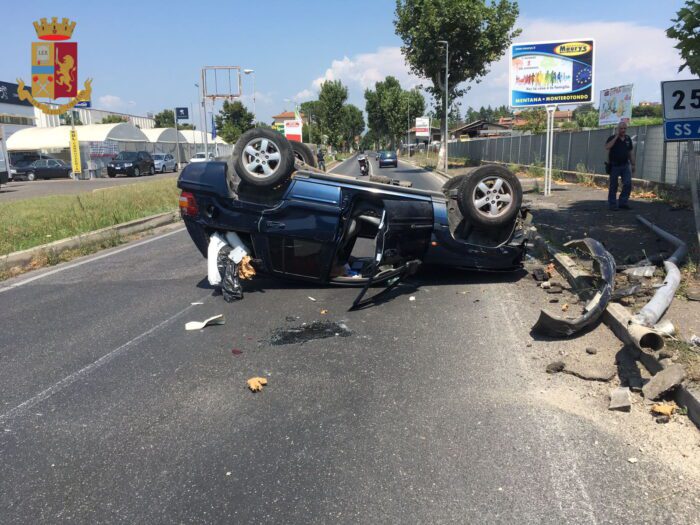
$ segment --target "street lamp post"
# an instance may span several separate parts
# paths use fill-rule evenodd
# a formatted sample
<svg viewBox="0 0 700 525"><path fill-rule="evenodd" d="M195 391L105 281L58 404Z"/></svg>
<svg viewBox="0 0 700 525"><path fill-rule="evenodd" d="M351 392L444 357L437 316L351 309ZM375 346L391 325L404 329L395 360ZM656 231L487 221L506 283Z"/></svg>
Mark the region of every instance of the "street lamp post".
<svg viewBox="0 0 700 525"><path fill-rule="evenodd" d="M198 83L195 83L194 86L196 87L197 95L197 100L199 123L199 125L201 131L202 124L202 120L201 109L203 104L201 100L200 99L200 87ZM195 154L197 153L196 134L196 130L195 132L194 130L193 135L195 142Z"/></svg>
<svg viewBox="0 0 700 525"><path fill-rule="evenodd" d="M256 103L256 98L255 75L255 70L251 69L244 69L244 73L247 75L252 74L253 82L253 108L254 122L254 126L257 127Z"/></svg>
<svg viewBox="0 0 700 525"><path fill-rule="evenodd" d="M441 40L437 43L440 44L445 45L446 56L445 63L446 68L445 71L445 77L444 88L445 92L444 123L444 170L446 174L448 171L448 85L449 75L448 71L449 63L449 41Z"/></svg>

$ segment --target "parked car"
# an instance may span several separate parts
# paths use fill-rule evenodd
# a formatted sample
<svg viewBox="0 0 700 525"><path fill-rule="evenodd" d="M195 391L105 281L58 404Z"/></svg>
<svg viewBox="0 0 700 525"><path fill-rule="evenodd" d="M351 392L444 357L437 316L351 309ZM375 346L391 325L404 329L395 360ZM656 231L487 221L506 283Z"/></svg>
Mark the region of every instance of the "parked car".
<svg viewBox="0 0 700 525"><path fill-rule="evenodd" d="M151 156L153 157L155 168L156 171L163 173L171 171L173 172L177 172L177 162L171 154L155 154Z"/></svg>
<svg viewBox="0 0 700 525"><path fill-rule="evenodd" d="M107 168L109 177L114 177L123 174L127 176L133 176L138 177L144 174L153 175L155 172L155 164L153 159L149 153L145 151L132 152L122 151L115 157L113 161L108 164Z"/></svg>
<svg viewBox="0 0 700 525"><path fill-rule="evenodd" d="M39 179L66 178L73 178L72 167L63 160L50 158L48 159L39 159L26 166L13 168L13 177L15 180L20 179L31 181Z"/></svg>
<svg viewBox="0 0 700 525"><path fill-rule="evenodd" d="M214 154L210 152L207 159L207 154L204 152L197 152L189 161L190 163L201 162L205 162L208 160L214 160L215 158Z"/></svg>
<svg viewBox="0 0 700 525"><path fill-rule="evenodd" d="M395 152L391 151L384 150L380 152L378 162L379 168L388 167L386 166L391 166L395 168L398 166L398 162L397 157Z"/></svg>
<svg viewBox="0 0 700 525"><path fill-rule="evenodd" d="M46 159L44 160L55 159L51 155L35 152L9 152L10 163L9 176L9 180L23 180L26 171L21 168L26 168L37 160Z"/></svg>
<svg viewBox="0 0 700 525"><path fill-rule="evenodd" d="M526 242L523 221L526 212L521 211L522 191L517 177L504 167L493 165L484 166L465 176L450 179L439 192L385 184L361 178L333 175L306 168L295 171L293 150L285 138L275 131L256 129L244 133L235 145L230 172L228 163L215 161L187 165L178 178L181 214L192 241L206 258L210 235L217 233L236 232L262 270L276 276L336 285L363 287L352 307L360 307L370 285L384 284L388 290L424 263L460 268L492 271L520 269ZM358 257L351 254L358 237L374 240L374 256Z"/></svg>

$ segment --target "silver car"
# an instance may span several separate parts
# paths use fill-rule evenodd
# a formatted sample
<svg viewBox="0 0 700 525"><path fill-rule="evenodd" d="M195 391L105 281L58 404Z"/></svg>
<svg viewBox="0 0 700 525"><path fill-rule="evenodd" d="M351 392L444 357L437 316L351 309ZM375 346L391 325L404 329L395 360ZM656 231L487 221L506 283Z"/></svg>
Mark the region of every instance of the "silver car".
<svg viewBox="0 0 700 525"><path fill-rule="evenodd" d="M163 173L172 171L173 172L177 172L177 164L174 158L171 154L153 154L152 157L154 161L155 165L155 171Z"/></svg>

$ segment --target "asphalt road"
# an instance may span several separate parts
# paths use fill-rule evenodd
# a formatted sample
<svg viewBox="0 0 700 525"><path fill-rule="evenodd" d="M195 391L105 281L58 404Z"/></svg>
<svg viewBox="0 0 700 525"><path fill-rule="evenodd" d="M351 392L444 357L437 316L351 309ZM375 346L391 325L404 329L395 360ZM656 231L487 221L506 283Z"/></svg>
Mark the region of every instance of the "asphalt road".
<svg viewBox="0 0 700 525"><path fill-rule="evenodd" d="M176 231L0 284L0 523L498 523L697 523L698 509L691 496L669 500L642 496L673 487L674 473L650 462L627 463L631 447L585 418L535 400L543 376L527 355L528 332L537 312L529 310L522 274L498 275L426 270L399 288L388 302L357 312L346 312L357 290L344 288L319 288L260 277L247 284L245 300L228 305L206 285L206 265L182 229ZM271 343L275 332L318 320L343 323L352 334L280 346ZM184 331L185 322L224 313L227 324L193 332ZM433 186L440 181L402 165L392 172ZM263 392L254 395L245 388L246 379L261 374L270 380Z"/></svg>
<svg viewBox="0 0 700 525"><path fill-rule="evenodd" d="M71 195L89 192L116 186L144 182L162 178L176 178L178 173L158 173L152 176L145 176L137 178L120 176L115 178L100 178L89 180L58 179L29 181L14 181L0 187L0 203L37 197L53 195Z"/></svg>

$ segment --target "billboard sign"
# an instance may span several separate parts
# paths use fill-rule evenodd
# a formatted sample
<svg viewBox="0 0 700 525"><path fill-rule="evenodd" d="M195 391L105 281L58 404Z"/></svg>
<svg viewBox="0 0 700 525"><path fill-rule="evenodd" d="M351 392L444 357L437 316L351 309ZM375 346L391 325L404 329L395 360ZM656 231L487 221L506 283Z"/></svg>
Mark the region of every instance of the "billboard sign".
<svg viewBox="0 0 700 525"><path fill-rule="evenodd" d="M284 134L287 139L291 141L302 142L302 121L295 119L293 120L286 120L284 123Z"/></svg>
<svg viewBox="0 0 700 525"><path fill-rule="evenodd" d="M415 121L415 133L416 137L430 137L430 117L417 117Z"/></svg>
<svg viewBox="0 0 700 525"><path fill-rule="evenodd" d="M631 119L632 109L632 98L633 84L620 86L600 91L599 126L612 124L615 125L621 122L627 122Z"/></svg>
<svg viewBox="0 0 700 525"><path fill-rule="evenodd" d="M553 105L591 103L594 99L594 39L572 39L547 42L519 43L511 46L509 85L511 107L523 107Z"/></svg>
<svg viewBox="0 0 700 525"><path fill-rule="evenodd" d="M27 100L22 100L19 98L18 91L19 85L17 84L6 82L0 82L0 104L7 104L27 106L33 105Z"/></svg>
<svg viewBox="0 0 700 525"><path fill-rule="evenodd" d="M188 110L190 108L184 107L176 107L175 110L175 114L176 120L185 120L189 119Z"/></svg>

